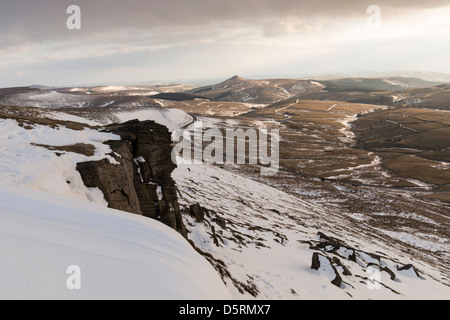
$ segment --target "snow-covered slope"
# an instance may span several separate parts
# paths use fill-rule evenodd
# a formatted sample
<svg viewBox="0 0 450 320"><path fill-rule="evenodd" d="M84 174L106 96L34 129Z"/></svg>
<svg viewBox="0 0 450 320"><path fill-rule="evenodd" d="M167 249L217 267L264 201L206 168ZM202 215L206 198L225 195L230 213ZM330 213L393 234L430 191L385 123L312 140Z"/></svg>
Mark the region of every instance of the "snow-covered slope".
<svg viewBox="0 0 450 320"><path fill-rule="evenodd" d="M146 218L113 210L91 203L37 191L14 188L0 184L0 299L228 299L230 295L218 275L207 261L196 252L178 233L156 221ZM74 265L80 267L80 278L81 290L68 290L67 283L75 273L67 273L68 267Z"/></svg>
<svg viewBox="0 0 450 320"><path fill-rule="evenodd" d="M200 249L213 257L210 261L219 269L228 271L222 273L230 291L236 299L254 298L263 299L445 299L450 297L450 287L440 282L442 274L427 263L403 251L401 246L396 247L390 235L378 230L370 229L361 222L350 220L337 211L327 210L316 204L303 201L298 197L276 189L265 184L209 165L190 165L182 164L174 171L174 178L180 190L180 204L187 206L192 203L198 203L206 209L204 219L200 221L193 217L186 216L186 224L190 232L190 237ZM318 255L320 266L317 271L311 268L314 254ZM376 270L380 271L378 289L372 279ZM343 280L339 286L332 283L338 275ZM413 263L414 267L404 267Z"/></svg>

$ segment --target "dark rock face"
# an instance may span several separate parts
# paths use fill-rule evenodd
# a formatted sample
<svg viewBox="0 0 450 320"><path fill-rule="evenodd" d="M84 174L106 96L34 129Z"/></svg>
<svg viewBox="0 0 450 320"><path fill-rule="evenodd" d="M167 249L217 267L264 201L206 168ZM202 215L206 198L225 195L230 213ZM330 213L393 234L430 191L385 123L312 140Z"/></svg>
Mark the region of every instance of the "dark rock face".
<svg viewBox="0 0 450 320"><path fill-rule="evenodd" d="M134 120L121 124L116 124L105 127L105 131L120 135L121 141L107 141L113 151L111 155L119 164L113 164L107 159L97 161L78 163L77 168L84 182L87 187L98 187L103 193L109 207L159 220L180 233L186 237L187 233L183 223L178 203L175 183L171 176L172 172L176 167L171 158L171 135L167 128L152 121L143 121Z"/></svg>
<svg viewBox="0 0 450 320"><path fill-rule="evenodd" d="M331 268L335 274L335 278L331 281L332 284L340 288L342 284L343 280L335 266L336 262L329 258L329 257L322 255L317 252L314 252L312 258L311 269L315 270L319 270L321 266L320 258L319 257L321 256L329 261Z"/></svg>
<svg viewBox="0 0 450 320"><path fill-rule="evenodd" d="M203 221L205 213L204 212L204 208L202 208L199 204L195 204L190 206L190 212L191 216L195 217L197 221L198 222L199 222Z"/></svg>
<svg viewBox="0 0 450 320"><path fill-rule="evenodd" d="M312 260L311 269L315 270L319 270L320 266L320 262L319 255L317 252L314 252L312 258Z"/></svg>

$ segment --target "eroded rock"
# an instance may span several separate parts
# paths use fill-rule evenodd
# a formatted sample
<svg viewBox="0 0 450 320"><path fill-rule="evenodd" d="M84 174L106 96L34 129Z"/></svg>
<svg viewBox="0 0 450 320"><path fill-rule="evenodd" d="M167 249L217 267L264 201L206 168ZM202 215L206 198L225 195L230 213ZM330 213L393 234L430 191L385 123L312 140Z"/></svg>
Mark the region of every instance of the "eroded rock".
<svg viewBox="0 0 450 320"><path fill-rule="evenodd" d="M121 136L121 141L107 141L112 150L111 154L116 163L107 159L76 164L86 187L98 187L103 193L109 207L159 220L179 232L186 237L187 233L182 219L177 197L175 183L171 176L172 172L176 167L171 158L171 135L167 128L152 121L142 121L135 120L120 124L115 124L105 127L105 131Z"/></svg>

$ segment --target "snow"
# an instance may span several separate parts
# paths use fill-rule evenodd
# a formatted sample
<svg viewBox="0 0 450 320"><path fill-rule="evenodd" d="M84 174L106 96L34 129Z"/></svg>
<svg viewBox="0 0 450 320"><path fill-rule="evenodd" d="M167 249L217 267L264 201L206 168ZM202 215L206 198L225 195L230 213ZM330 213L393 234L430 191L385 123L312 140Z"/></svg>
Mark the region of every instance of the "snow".
<svg viewBox="0 0 450 320"><path fill-rule="evenodd" d="M315 81L311 81L311 84L317 87L323 88L327 87L321 83Z"/></svg>
<svg viewBox="0 0 450 320"><path fill-rule="evenodd" d="M230 294L213 268L175 231L154 220L110 209L90 203L46 193L15 188L10 186L0 185L0 271L0 299L156 299L230 299ZM69 290L66 283L72 275L67 273L68 266L79 266L81 290Z"/></svg>
<svg viewBox="0 0 450 320"><path fill-rule="evenodd" d="M101 123L82 117L75 116L67 113L53 111L55 112L50 112L46 113L46 117L56 120L76 122L86 124L92 126L101 126Z"/></svg>
<svg viewBox="0 0 450 320"><path fill-rule="evenodd" d="M433 168L440 170L448 170L450 167L450 163L444 162L439 162L437 163L432 165Z"/></svg>
<svg viewBox="0 0 450 320"><path fill-rule="evenodd" d="M85 92L90 89L88 88L80 88L74 87L76 88L72 88L68 91L73 92Z"/></svg>
<svg viewBox="0 0 450 320"><path fill-rule="evenodd" d="M127 92L126 94L129 96L150 96L155 95L160 93L160 92L152 90L148 91L144 91L134 92Z"/></svg>
<svg viewBox="0 0 450 320"><path fill-rule="evenodd" d="M257 109L261 109L267 106L266 104L262 104L250 103L244 103L242 104L246 106L250 109L252 108Z"/></svg>
<svg viewBox="0 0 450 320"><path fill-rule="evenodd" d="M141 163L145 163L146 162L144 158L140 156L141 157L138 157L134 159L136 161L134 162Z"/></svg>
<svg viewBox="0 0 450 320"><path fill-rule="evenodd" d="M414 268L411 267L411 268L405 270L397 271L401 274L406 277L413 278L417 278L417 275L415 271L414 272Z"/></svg>
<svg viewBox="0 0 450 320"><path fill-rule="evenodd" d="M115 101L113 100L111 101L110 101L98 107L102 108L105 108L115 103Z"/></svg>
<svg viewBox="0 0 450 320"><path fill-rule="evenodd" d="M54 90L50 91L46 90L47 91L41 91L30 93L25 93L14 96L12 100L8 101L9 104L32 107L56 109L68 106L76 108L80 108L88 106L92 100L91 97L86 96L78 94L66 93L62 93Z"/></svg>
<svg viewBox="0 0 450 320"><path fill-rule="evenodd" d="M353 116L348 116L344 119L342 119L336 122L342 123L341 124L345 127L339 130L344 136L345 137L339 137L340 140L345 143L353 143L355 138L355 135L351 129L352 128L352 124L351 123L357 120L357 115L351 115Z"/></svg>
<svg viewBox="0 0 450 320"><path fill-rule="evenodd" d="M106 205L101 192L97 189L89 189L85 187L80 175L76 169L76 164L79 162L100 160L106 158L115 163L115 159L108 155L112 150L102 142L109 140L119 140L121 137L108 133L104 133L91 129L86 129L79 131L61 127L54 129L47 126L35 125L33 129L27 130L19 126L15 120L0 120L0 181L4 184L48 192L60 195L69 195L82 200L87 200ZM95 154L91 157L74 153L61 151L62 155L58 157L55 152L42 147L34 146L33 144L56 146L70 146L79 143L89 144L95 146Z"/></svg>
<svg viewBox="0 0 450 320"><path fill-rule="evenodd" d="M403 94L400 94L396 95L391 95L393 102L393 103L397 103L402 101L406 99L407 97L407 96Z"/></svg>
<svg viewBox="0 0 450 320"><path fill-rule="evenodd" d="M120 122L125 122L136 119L143 121L148 120L152 120L156 122L169 128L168 130L172 132L192 122L193 120L192 116L181 110L177 109L161 109L157 108L155 109L145 109L136 111L126 112L121 112L114 114L119 118Z"/></svg>
<svg viewBox="0 0 450 320"><path fill-rule="evenodd" d="M311 271L311 272L316 274L317 276L325 278L326 282L330 282L335 279L335 274L329 261L327 258L319 254L319 258L320 266L319 270L315 271Z"/></svg>
<svg viewBox="0 0 450 320"><path fill-rule="evenodd" d="M381 158L380 156L374 156L374 159L368 164L359 165L354 167L348 167L346 168L333 170L333 172L337 172L350 171L353 173L356 171L366 168L375 167L379 166L382 163ZM372 156L374 154L369 152L368 155ZM332 178L338 178L336 177L329 177ZM348 175L343 175L343 176L347 176ZM341 177L343 177L342 176L338 176Z"/></svg>
<svg viewBox="0 0 450 320"><path fill-rule="evenodd" d="M162 187L161 186L157 186L157 192L158 200L163 200L164 198L162 190Z"/></svg>
<svg viewBox="0 0 450 320"><path fill-rule="evenodd" d="M103 86L105 87L97 88L98 91L108 92L121 91L131 90L130 89L129 87L121 86ZM131 89L133 89L132 87Z"/></svg>
<svg viewBox="0 0 450 320"><path fill-rule="evenodd" d="M404 88L408 88L409 86L406 84L402 82L395 80L384 79L383 81L386 83L396 86L399 86Z"/></svg>
<svg viewBox="0 0 450 320"><path fill-rule="evenodd" d="M421 181L414 179L404 179L407 181L421 188L423 188L427 190L431 190L433 187L433 186Z"/></svg>
<svg viewBox="0 0 450 320"><path fill-rule="evenodd" d="M412 234L404 232L396 232L384 230L383 232L390 236L408 244L421 248L425 250L436 252L439 251L444 251L442 252L448 251L448 244L441 242L439 237L433 238L429 238L429 236L418 233ZM428 237L428 239L423 239L424 236Z"/></svg>
<svg viewBox="0 0 450 320"><path fill-rule="evenodd" d="M345 137L339 137L339 138L342 142L347 143L354 144L355 135L352 130L353 124L352 126L352 122L356 121L358 118L358 114L351 114L353 115L348 115L344 118L335 121L343 125L343 128L339 130L344 136ZM362 109L365 110L359 113L360 114L366 114L373 111L378 109L380 110L384 110L388 108L387 106L377 106L373 105L368 109ZM336 106L334 105L331 109Z"/></svg>
<svg viewBox="0 0 450 320"><path fill-rule="evenodd" d="M333 105L329 107L326 111L327 112L331 111L333 108L337 106L337 104L333 104Z"/></svg>

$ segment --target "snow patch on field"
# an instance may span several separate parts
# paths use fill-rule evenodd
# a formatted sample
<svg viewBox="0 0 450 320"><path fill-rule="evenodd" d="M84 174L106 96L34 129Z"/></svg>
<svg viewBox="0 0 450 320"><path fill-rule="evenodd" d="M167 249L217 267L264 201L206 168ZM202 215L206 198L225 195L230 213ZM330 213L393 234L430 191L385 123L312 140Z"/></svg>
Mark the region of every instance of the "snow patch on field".
<svg viewBox="0 0 450 320"><path fill-rule="evenodd" d="M383 232L394 238L395 238L405 243L430 251L448 251L448 244L442 242L442 238L436 236L432 237L429 235L419 233L414 235L410 233L400 232L395 232L384 230L381 232Z"/></svg>
<svg viewBox="0 0 450 320"><path fill-rule="evenodd" d="M86 124L92 126L99 126L103 125L101 123L96 121L90 120L89 119L77 116L62 112L58 112L54 111L56 112L50 112L46 113L46 117L56 120L76 122Z"/></svg>
<svg viewBox="0 0 450 320"><path fill-rule="evenodd" d="M353 133L351 129L352 127L351 122L353 122L357 120L357 115L353 115L337 121L343 125L343 128L339 130L343 135L345 137L339 137L340 140L345 143L353 143L355 138L355 134Z"/></svg>

